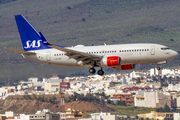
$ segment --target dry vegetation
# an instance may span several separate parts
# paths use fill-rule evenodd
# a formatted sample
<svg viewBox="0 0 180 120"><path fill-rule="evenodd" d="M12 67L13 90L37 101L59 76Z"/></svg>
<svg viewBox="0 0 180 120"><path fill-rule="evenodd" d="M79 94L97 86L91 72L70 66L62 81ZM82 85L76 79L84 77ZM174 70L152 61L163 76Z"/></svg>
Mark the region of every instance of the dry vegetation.
<svg viewBox="0 0 180 120"><path fill-rule="evenodd" d="M24 15L37 31L41 31L44 35L51 43L66 46L70 46L80 44L88 45L95 44L93 45L108 44L135 43L139 42L144 43L148 42L151 43L158 43L166 45L178 51L179 51L180 37L180 20L179 9L180 1L178 0L150 0L138 0L134 1L130 0L80 0L76 1L68 0L55 0L51 1L47 0L42 1L34 0L17 0L15 1L4 4L0 4L0 68L0 82L6 83L8 78L12 83L31 76L47 77L54 73L56 73L63 77L69 75L87 75L88 71L84 69L66 68L49 66L24 60L16 53L2 49L5 47L9 47L18 49L22 49L20 39L13 15L20 14ZM165 65L167 66L176 66L180 64L179 57ZM152 65L146 65L137 66L138 69L147 69L155 66L151 64ZM113 71L110 69L106 69L108 70Z"/></svg>

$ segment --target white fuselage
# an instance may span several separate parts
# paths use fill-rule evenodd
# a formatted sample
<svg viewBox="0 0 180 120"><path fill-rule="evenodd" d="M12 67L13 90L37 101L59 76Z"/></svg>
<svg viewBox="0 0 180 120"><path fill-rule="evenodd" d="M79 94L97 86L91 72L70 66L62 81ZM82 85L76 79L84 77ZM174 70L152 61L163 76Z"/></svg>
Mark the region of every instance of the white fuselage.
<svg viewBox="0 0 180 120"><path fill-rule="evenodd" d="M73 47L66 47L69 49L90 54L102 56L102 57L109 56L119 56L121 59L121 65L130 64L139 64L152 63L156 63L170 60L176 57L178 54L176 51L172 50L167 47L163 45L157 44L119 44L117 45L111 45L91 46L86 46L80 45ZM90 67L92 66L79 64L79 60L78 63L75 59L67 57L63 51L61 51L51 48L53 49L48 49L32 51L30 52L34 52L37 54L33 55L23 55L24 58L34 61L52 65L70 67L82 67L82 66L86 67Z"/></svg>

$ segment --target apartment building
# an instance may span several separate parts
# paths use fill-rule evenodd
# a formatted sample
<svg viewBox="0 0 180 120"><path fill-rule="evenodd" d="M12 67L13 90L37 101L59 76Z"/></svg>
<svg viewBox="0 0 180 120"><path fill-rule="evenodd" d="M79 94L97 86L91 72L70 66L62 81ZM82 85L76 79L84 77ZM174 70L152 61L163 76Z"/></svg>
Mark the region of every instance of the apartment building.
<svg viewBox="0 0 180 120"><path fill-rule="evenodd" d="M45 109L41 110L43 111L37 111L36 114L29 114L29 120L59 120L59 116L60 115L56 114L53 113L49 111L51 110Z"/></svg>
<svg viewBox="0 0 180 120"><path fill-rule="evenodd" d="M148 119L146 118L157 120L164 120L165 118L172 119L174 115L174 113L172 112L159 112L151 111L151 113L139 114L137 115L139 119L141 118Z"/></svg>
<svg viewBox="0 0 180 120"><path fill-rule="evenodd" d="M116 98L117 100L117 98L121 101L125 101L127 105L133 105L134 103L134 98L132 94L114 94L112 98Z"/></svg>
<svg viewBox="0 0 180 120"><path fill-rule="evenodd" d="M160 93L157 91L145 91L143 95L135 95L134 104L135 106L144 107L154 107L152 108L159 107L165 107L163 106L167 104L170 108L171 106L171 96L169 95L165 95L161 93Z"/></svg>

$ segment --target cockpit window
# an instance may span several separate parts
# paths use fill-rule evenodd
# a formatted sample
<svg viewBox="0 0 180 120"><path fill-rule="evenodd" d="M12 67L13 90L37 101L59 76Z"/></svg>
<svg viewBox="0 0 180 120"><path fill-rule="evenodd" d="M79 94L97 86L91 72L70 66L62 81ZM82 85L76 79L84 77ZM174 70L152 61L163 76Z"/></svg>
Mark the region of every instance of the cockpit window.
<svg viewBox="0 0 180 120"><path fill-rule="evenodd" d="M171 48L161 48L161 50L169 50Z"/></svg>

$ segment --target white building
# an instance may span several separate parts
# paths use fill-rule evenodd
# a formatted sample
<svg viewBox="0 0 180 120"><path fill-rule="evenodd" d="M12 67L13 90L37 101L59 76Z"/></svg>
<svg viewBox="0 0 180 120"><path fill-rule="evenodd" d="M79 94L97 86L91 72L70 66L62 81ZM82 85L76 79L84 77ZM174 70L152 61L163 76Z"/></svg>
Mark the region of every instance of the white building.
<svg viewBox="0 0 180 120"><path fill-rule="evenodd" d="M92 120L117 120L117 116L115 115L111 115L111 113L104 113L100 112L102 113L92 113L91 116Z"/></svg>
<svg viewBox="0 0 180 120"><path fill-rule="evenodd" d="M29 79L28 77L28 82L38 82L38 78L36 77L30 77Z"/></svg>
<svg viewBox="0 0 180 120"><path fill-rule="evenodd" d="M146 92L148 91L144 92L144 95L135 95L134 104L135 106L144 107L153 107L151 108L160 107L164 107L165 103L166 104L170 107L171 107L171 96L169 95L165 95L161 93L160 93L157 91Z"/></svg>
<svg viewBox="0 0 180 120"><path fill-rule="evenodd" d="M171 91L180 91L180 84L174 84L176 85L170 84L168 86L168 90Z"/></svg>
<svg viewBox="0 0 180 120"><path fill-rule="evenodd" d="M177 98L177 107L180 107L180 96L178 97Z"/></svg>
<svg viewBox="0 0 180 120"><path fill-rule="evenodd" d="M160 73L158 72L162 70L159 70L159 71L155 68L151 68L153 69L150 69L150 76L154 76L159 74Z"/></svg>
<svg viewBox="0 0 180 120"><path fill-rule="evenodd" d="M174 113L174 120L180 120L180 113Z"/></svg>

